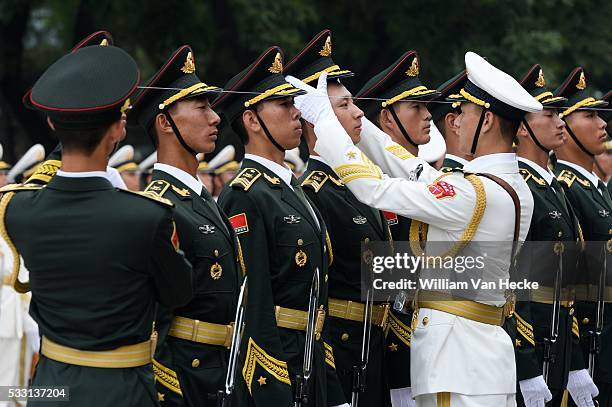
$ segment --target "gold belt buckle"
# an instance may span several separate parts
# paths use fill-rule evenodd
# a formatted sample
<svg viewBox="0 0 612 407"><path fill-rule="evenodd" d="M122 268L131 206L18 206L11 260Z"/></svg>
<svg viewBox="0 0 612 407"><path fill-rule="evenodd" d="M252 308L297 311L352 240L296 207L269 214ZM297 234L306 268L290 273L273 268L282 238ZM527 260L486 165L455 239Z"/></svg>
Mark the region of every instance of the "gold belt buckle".
<svg viewBox="0 0 612 407"><path fill-rule="evenodd" d="M324 324L326 313L326 311L322 308L322 304L319 309L317 311L315 325L315 336L316 340L320 339Z"/></svg>
<svg viewBox="0 0 612 407"><path fill-rule="evenodd" d="M386 304L381 305L382 309L382 317L380 323L377 325L382 328L385 328L387 323L390 310L390 304L388 303L384 303Z"/></svg>
<svg viewBox="0 0 612 407"><path fill-rule="evenodd" d="M200 321L198 320L194 320L194 323L192 329L192 334L191 341L196 342L197 342L198 332L199 325Z"/></svg>
<svg viewBox="0 0 612 407"><path fill-rule="evenodd" d="M235 326L235 322L232 322L228 325L226 325L226 334L225 338L224 345L227 349L231 348L233 336L233 334Z"/></svg>

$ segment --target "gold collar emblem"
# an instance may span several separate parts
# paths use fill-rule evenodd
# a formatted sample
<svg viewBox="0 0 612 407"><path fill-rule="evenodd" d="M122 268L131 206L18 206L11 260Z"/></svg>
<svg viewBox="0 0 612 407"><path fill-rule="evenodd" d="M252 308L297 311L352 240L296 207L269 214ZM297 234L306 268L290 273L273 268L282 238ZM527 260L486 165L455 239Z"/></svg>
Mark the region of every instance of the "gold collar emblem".
<svg viewBox="0 0 612 407"><path fill-rule="evenodd" d="M544 76L543 71L541 68L539 71L538 77L535 83L536 86L539 87L544 87L546 83L545 80Z"/></svg>
<svg viewBox="0 0 612 407"><path fill-rule="evenodd" d="M281 54L278 52L275 57L274 61L270 68L268 70L269 72L274 73L281 73L283 69L283 63Z"/></svg>
<svg viewBox="0 0 612 407"><path fill-rule="evenodd" d="M330 56L332 52L332 47L331 36L328 36L323 47L319 53L321 56L326 57Z"/></svg>
<svg viewBox="0 0 612 407"><path fill-rule="evenodd" d="M192 52L190 50L187 55L186 60L181 70L183 72L186 74L194 73L196 70L195 63Z"/></svg>
<svg viewBox="0 0 612 407"><path fill-rule="evenodd" d="M576 84L576 88L580 90L584 90L586 87L586 81L585 76L583 71L582 73L581 71L580 76L578 83Z"/></svg>
<svg viewBox="0 0 612 407"><path fill-rule="evenodd" d="M412 62L411 66L410 67L406 72L407 75L413 77L418 76L419 74L419 64L418 59L419 58L415 57Z"/></svg>
<svg viewBox="0 0 612 407"><path fill-rule="evenodd" d="M172 185L172 188L174 192L183 197L187 197L191 195L190 194L189 190L179 188L174 185Z"/></svg>

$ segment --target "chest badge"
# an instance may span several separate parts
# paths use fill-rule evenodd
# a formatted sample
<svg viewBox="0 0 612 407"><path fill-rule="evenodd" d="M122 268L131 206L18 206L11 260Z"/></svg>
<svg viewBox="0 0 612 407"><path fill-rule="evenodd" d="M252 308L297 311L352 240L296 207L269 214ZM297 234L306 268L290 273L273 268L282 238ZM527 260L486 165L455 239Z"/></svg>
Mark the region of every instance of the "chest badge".
<svg viewBox="0 0 612 407"><path fill-rule="evenodd" d="M553 219L558 219L562 217L562 214L558 211L554 210L550 212L549 211L549 216Z"/></svg>
<svg viewBox="0 0 612 407"><path fill-rule="evenodd" d="M605 218L609 216L610 214L610 212L604 209L600 209L598 212L600 216L600 217Z"/></svg>
<svg viewBox="0 0 612 407"><path fill-rule="evenodd" d="M288 224L297 224L301 222L301 218L300 216L292 215L288 215L284 217L284 221Z"/></svg>
<svg viewBox="0 0 612 407"><path fill-rule="evenodd" d="M306 265L307 261L307 254L302 250L298 250L298 251L295 256L295 261L296 265L300 267L304 267Z"/></svg>
<svg viewBox="0 0 612 407"><path fill-rule="evenodd" d="M210 271L211 277L215 280L217 280L221 278L222 273L223 269L221 265L217 262L216 262L211 266Z"/></svg>
<svg viewBox="0 0 612 407"><path fill-rule="evenodd" d="M356 216L358 217L353 217L353 222L358 225L362 225L366 223L367 221L367 219L365 217L361 216Z"/></svg>
<svg viewBox="0 0 612 407"><path fill-rule="evenodd" d="M203 225L198 227L199 231L204 234L211 234L215 232L215 226L210 225L206 224L208 225Z"/></svg>

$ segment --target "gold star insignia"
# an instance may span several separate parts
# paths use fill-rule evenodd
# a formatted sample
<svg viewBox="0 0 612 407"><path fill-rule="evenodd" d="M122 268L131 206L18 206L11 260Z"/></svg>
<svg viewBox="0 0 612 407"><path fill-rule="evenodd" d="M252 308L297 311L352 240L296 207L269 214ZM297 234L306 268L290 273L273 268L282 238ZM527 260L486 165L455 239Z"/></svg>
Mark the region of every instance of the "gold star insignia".
<svg viewBox="0 0 612 407"><path fill-rule="evenodd" d="M157 393L158 397L158 401L165 401L165 395L162 393L159 392Z"/></svg>
<svg viewBox="0 0 612 407"><path fill-rule="evenodd" d="M515 346L520 347L521 345L521 340L517 339L515 339Z"/></svg>
<svg viewBox="0 0 612 407"><path fill-rule="evenodd" d="M419 75L419 63L418 58L415 57L412 62L410 68L406 71L406 75L409 76L414 77Z"/></svg>
<svg viewBox="0 0 612 407"><path fill-rule="evenodd" d="M356 153L353 151L348 151L346 155L348 159L356 159Z"/></svg>
<svg viewBox="0 0 612 407"><path fill-rule="evenodd" d="M185 62L183 66L180 70L184 73L187 74L194 73L196 70L195 61L192 52L188 52Z"/></svg>
<svg viewBox="0 0 612 407"><path fill-rule="evenodd" d="M281 73L283 69L283 61L281 53L277 53L274 60L272 65L268 70L269 72L274 73Z"/></svg>
<svg viewBox="0 0 612 407"><path fill-rule="evenodd" d="M257 381L258 382L260 386L262 386L266 384L267 384L266 381L268 379L262 376L261 375Z"/></svg>
<svg viewBox="0 0 612 407"><path fill-rule="evenodd" d="M398 347L398 345L392 342L389 346L390 351L397 351Z"/></svg>

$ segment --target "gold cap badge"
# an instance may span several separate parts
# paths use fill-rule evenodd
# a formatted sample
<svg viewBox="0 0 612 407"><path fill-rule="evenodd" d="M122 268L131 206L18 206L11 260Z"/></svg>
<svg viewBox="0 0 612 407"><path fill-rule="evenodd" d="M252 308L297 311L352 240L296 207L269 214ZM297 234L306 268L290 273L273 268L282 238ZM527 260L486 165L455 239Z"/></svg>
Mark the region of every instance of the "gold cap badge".
<svg viewBox="0 0 612 407"><path fill-rule="evenodd" d="M541 68L539 71L538 77L535 83L536 86L539 87L544 87L546 83L545 80L544 76L543 71Z"/></svg>
<svg viewBox="0 0 612 407"><path fill-rule="evenodd" d="M196 70L195 63L192 52L190 50L187 55L186 60L182 68L181 67L181 71L187 74L194 73Z"/></svg>
<svg viewBox="0 0 612 407"><path fill-rule="evenodd" d="M326 57L330 56L332 52L332 47L331 36L328 36L323 47L319 53L321 56Z"/></svg>
<svg viewBox="0 0 612 407"><path fill-rule="evenodd" d="M411 66L410 67L406 72L407 75L413 77L418 76L419 74L419 64L418 59L419 58L415 57L412 62Z"/></svg>
<svg viewBox="0 0 612 407"><path fill-rule="evenodd" d="M584 90L586 87L586 81L585 76L583 71L582 73L581 71L580 76L578 83L576 84L576 88L580 90Z"/></svg>
<svg viewBox="0 0 612 407"><path fill-rule="evenodd" d="M281 73L283 69L283 63L281 54L278 52L275 57L274 61L270 68L268 70L269 72L274 73Z"/></svg>

